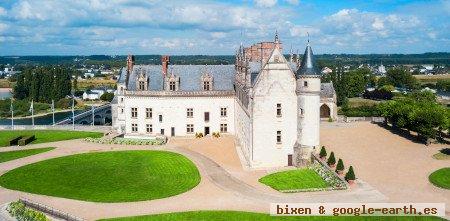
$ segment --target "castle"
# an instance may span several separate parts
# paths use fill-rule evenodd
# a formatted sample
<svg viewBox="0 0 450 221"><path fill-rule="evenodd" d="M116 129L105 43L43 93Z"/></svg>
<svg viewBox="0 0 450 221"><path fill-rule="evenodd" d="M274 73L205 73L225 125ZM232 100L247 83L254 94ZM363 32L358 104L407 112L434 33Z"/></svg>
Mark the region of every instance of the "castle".
<svg viewBox="0 0 450 221"><path fill-rule="evenodd" d="M247 166L252 168L277 167L292 165L297 166L308 163L312 153L319 145L319 128L321 119L336 118L336 96L332 83L321 83L320 71L316 70L313 53L309 41L301 61L300 56L291 54L288 61L282 53L282 45L277 33L273 42L261 42L246 48L241 44L237 52L235 65L170 65L170 56L162 56L161 65L135 65L133 56L128 56L127 67L122 69L117 85L118 90L112 104L113 126L118 132L129 138L152 139L161 135L170 136L194 136L197 132L209 137L214 132L234 135L237 144Z"/></svg>

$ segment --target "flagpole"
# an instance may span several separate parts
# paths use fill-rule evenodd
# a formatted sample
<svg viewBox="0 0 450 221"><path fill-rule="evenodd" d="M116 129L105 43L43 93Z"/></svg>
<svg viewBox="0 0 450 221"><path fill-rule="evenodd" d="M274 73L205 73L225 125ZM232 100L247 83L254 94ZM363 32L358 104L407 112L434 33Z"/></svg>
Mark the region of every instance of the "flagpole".
<svg viewBox="0 0 450 221"><path fill-rule="evenodd" d="M94 117L95 108L93 104L92 109L92 126L96 125L95 124Z"/></svg>
<svg viewBox="0 0 450 221"><path fill-rule="evenodd" d="M75 130L75 125L74 110L74 97L72 97L72 120L73 130Z"/></svg>
<svg viewBox="0 0 450 221"><path fill-rule="evenodd" d="M53 126L55 126L55 113L54 100L52 100L52 112L53 122Z"/></svg>
<svg viewBox="0 0 450 221"><path fill-rule="evenodd" d="M11 129L14 130L14 115L13 104L13 100L11 97L11 107L10 105L11 113Z"/></svg>
<svg viewBox="0 0 450 221"><path fill-rule="evenodd" d="M31 103L31 109L30 107L31 110L32 120L32 124L33 130L35 126L34 123L34 103L33 99Z"/></svg>

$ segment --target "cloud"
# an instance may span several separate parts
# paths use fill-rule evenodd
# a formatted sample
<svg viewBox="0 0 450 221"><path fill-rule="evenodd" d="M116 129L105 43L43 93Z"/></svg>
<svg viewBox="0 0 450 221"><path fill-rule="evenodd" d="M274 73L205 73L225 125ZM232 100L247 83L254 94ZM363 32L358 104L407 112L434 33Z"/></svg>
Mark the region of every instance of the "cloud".
<svg viewBox="0 0 450 221"><path fill-rule="evenodd" d="M6 9L5 9L2 7L0 7L0 17L3 16L5 16L7 13Z"/></svg>
<svg viewBox="0 0 450 221"><path fill-rule="evenodd" d="M256 5L259 7L272 7L276 5L277 4L277 0L254 0Z"/></svg>
<svg viewBox="0 0 450 221"><path fill-rule="evenodd" d="M298 3L301 1L297 0L285 0L288 4L295 5L295 6L300 4Z"/></svg>
<svg viewBox="0 0 450 221"><path fill-rule="evenodd" d="M320 31L319 29L311 27L303 26L296 25L296 26L291 27L289 30L291 36L296 37L305 37L309 34L310 35L314 35L319 33Z"/></svg>

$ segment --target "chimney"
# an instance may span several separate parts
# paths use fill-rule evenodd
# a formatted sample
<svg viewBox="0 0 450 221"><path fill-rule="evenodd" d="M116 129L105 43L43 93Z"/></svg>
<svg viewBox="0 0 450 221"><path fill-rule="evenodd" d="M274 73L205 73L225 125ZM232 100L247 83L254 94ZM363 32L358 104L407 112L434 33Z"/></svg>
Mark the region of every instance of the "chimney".
<svg viewBox="0 0 450 221"><path fill-rule="evenodd" d="M164 55L161 57L162 67L162 73L164 77L168 74L168 66L170 61L170 57L168 55Z"/></svg>
<svg viewBox="0 0 450 221"><path fill-rule="evenodd" d="M135 59L134 55L129 54L127 58L127 72L130 73L132 72L135 61Z"/></svg>

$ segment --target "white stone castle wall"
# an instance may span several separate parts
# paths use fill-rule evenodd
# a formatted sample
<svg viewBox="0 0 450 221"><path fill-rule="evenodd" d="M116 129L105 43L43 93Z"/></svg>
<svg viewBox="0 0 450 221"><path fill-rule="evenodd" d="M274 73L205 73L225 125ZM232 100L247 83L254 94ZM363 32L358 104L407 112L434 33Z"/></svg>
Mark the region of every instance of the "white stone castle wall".
<svg viewBox="0 0 450 221"><path fill-rule="evenodd" d="M229 134L234 134L234 97L150 97L130 96L125 98L126 134L132 136L150 137L159 134L163 128L166 136L171 136L171 127L175 127L175 136L194 136L196 132L204 133L204 127L210 126L210 135L214 132L220 132L220 123L226 123ZM138 117L135 119L131 118L131 107L138 107ZM186 124L194 124L194 133L186 134ZM146 119L146 108L153 108L153 117L150 119ZM146 133L146 124L153 124L153 134ZM227 107L227 117L221 117L220 107ZM188 118L186 112L187 108L193 108L193 118ZM133 133L131 127L133 123L138 123L138 133ZM209 122L205 122L204 117L204 112L210 112L210 118ZM159 115L163 116L162 124L159 121Z"/></svg>
<svg viewBox="0 0 450 221"><path fill-rule="evenodd" d="M253 146L254 152L253 156L252 167L279 167L288 165L288 154L293 154L293 147L297 138L297 97L295 92L296 86L296 81L292 72L289 68L286 63L270 63L263 68L265 69L259 77L254 89L253 124ZM277 118L277 103L281 103L282 109L282 116ZM282 142L277 144L277 131L281 131L282 135Z"/></svg>
<svg viewBox="0 0 450 221"><path fill-rule="evenodd" d="M250 165L251 157L252 137L252 131L251 122L252 124L250 113L247 112L243 109L246 108L240 105L238 100L236 98L235 105L235 135L238 146L239 145L246 162L241 162L249 166Z"/></svg>

